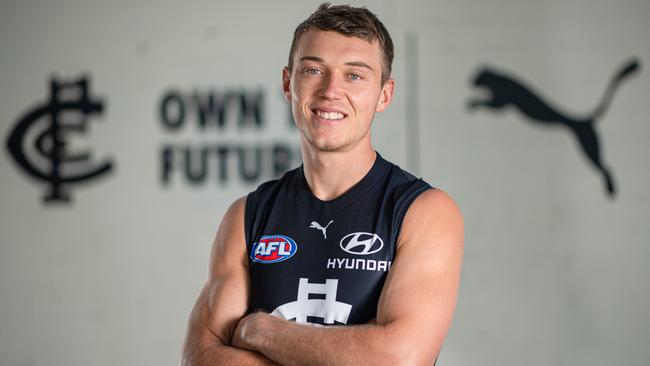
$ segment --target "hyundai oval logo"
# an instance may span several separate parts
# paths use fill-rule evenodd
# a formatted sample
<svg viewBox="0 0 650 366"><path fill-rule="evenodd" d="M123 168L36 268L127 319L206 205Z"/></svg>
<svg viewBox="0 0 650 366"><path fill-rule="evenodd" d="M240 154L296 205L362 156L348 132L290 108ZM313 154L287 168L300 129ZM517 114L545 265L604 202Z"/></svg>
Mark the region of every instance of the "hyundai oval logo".
<svg viewBox="0 0 650 366"><path fill-rule="evenodd" d="M341 239L340 244L341 249L349 253L357 255L367 255L375 253L379 251L383 248L383 241L376 233L356 232L347 235Z"/></svg>

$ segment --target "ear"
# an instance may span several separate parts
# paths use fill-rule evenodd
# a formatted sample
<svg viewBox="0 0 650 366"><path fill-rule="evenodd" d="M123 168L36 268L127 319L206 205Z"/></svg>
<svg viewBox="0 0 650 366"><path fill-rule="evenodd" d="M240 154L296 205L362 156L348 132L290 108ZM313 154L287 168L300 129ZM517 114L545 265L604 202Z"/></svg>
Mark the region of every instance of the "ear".
<svg viewBox="0 0 650 366"><path fill-rule="evenodd" d="M290 103L291 103L291 87L290 83L291 77L289 69L285 66L282 71L282 83L283 95L286 101Z"/></svg>
<svg viewBox="0 0 650 366"><path fill-rule="evenodd" d="M391 78L387 81L386 81L382 87L379 100L378 100L376 108L376 112L383 112L388 106L392 100L394 89L394 85L395 83L393 78Z"/></svg>

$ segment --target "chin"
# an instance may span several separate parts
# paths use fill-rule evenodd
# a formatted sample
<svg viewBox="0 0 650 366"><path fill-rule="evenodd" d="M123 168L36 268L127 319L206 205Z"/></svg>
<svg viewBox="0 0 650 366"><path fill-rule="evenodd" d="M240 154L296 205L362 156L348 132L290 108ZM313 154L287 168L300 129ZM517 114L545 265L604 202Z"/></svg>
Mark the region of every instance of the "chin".
<svg viewBox="0 0 650 366"><path fill-rule="evenodd" d="M338 141L334 139L320 138L308 138L307 141L311 147L318 151L329 152L343 151L350 144L343 141Z"/></svg>
<svg viewBox="0 0 650 366"><path fill-rule="evenodd" d="M346 131L339 129L334 130L330 129L310 129L306 128L304 129L300 129L304 141L308 143L311 148L317 151L328 152L338 152L346 150L360 142L364 138L355 138L355 136L351 135Z"/></svg>
<svg viewBox="0 0 650 366"><path fill-rule="evenodd" d="M352 142L348 141L343 142L341 141L336 142L332 141L324 141L324 142L312 144L313 147L320 151L327 152L339 152L344 151L350 148L353 144Z"/></svg>
<svg viewBox="0 0 650 366"><path fill-rule="evenodd" d="M344 150L346 146L330 145L322 145L316 147L317 150L323 152L339 152Z"/></svg>

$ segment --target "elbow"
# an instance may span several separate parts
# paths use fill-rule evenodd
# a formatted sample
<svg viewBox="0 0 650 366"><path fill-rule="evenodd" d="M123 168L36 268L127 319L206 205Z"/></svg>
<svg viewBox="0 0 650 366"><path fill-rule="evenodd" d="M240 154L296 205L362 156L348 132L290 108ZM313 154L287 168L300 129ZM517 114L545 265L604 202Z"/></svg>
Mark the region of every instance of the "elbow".
<svg viewBox="0 0 650 366"><path fill-rule="evenodd" d="M184 349L182 353L181 362L180 360L179 366L199 366L202 364L201 360L203 353L196 349Z"/></svg>
<svg viewBox="0 0 650 366"><path fill-rule="evenodd" d="M182 357L179 363L179 366L197 366L200 364L199 363L196 357L186 352L183 352Z"/></svg>
<svg viewBox="0 0 650 366"><path fill-rule="evenodd" d="M209 355L219 351L220 348L225 345L221 342L216 341L209 344L202 344L198 342L190 342L188 341L183 348L181 360L178 366L199 366L206 365L206 359Z"/></svg>
<svg viewBox="0 0 650 366"><path fill-rule="evenodd" d="M404 347L404 349L395 349L382 361L382 365L416 366L430 366L434 364L438 353L430 350L415 349L414 347Z"/></svg>
<svg viewBox="0 0 650 366"><path fill-rule="evenodd" d="M182 355L181 362L180 360L179 366L201 366L206 364L205 360L206 354L215 347L209 347L202 350L192 350L194 351L185 350Z"/></svg>
<svg viewBox="0 0 650 366"><path fill-rule="evenodd" d="M387 365L414 366L421 366L419 365L429 366L433 365L437 358L440 348L438 345L433 345L429 342L425 342L421 339L414 338L412 334L391 333L383 340L387 341L377 346L381 351L374 353L381 356L381 362L372 364Z"/></svg>

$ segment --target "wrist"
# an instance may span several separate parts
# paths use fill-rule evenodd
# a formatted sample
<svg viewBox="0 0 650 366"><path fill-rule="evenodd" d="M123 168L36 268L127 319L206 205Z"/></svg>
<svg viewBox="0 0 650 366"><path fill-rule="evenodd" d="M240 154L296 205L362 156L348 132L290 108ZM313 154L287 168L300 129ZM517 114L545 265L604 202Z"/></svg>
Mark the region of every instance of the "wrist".
<svg viewBox="0 0 650 366"><path fill-rule="evenodd" d="M242 339L248 348L262 352L266 336L269 322L273 320L274 316L262 312L249 314L246 318L242 328Z"/></svg>

